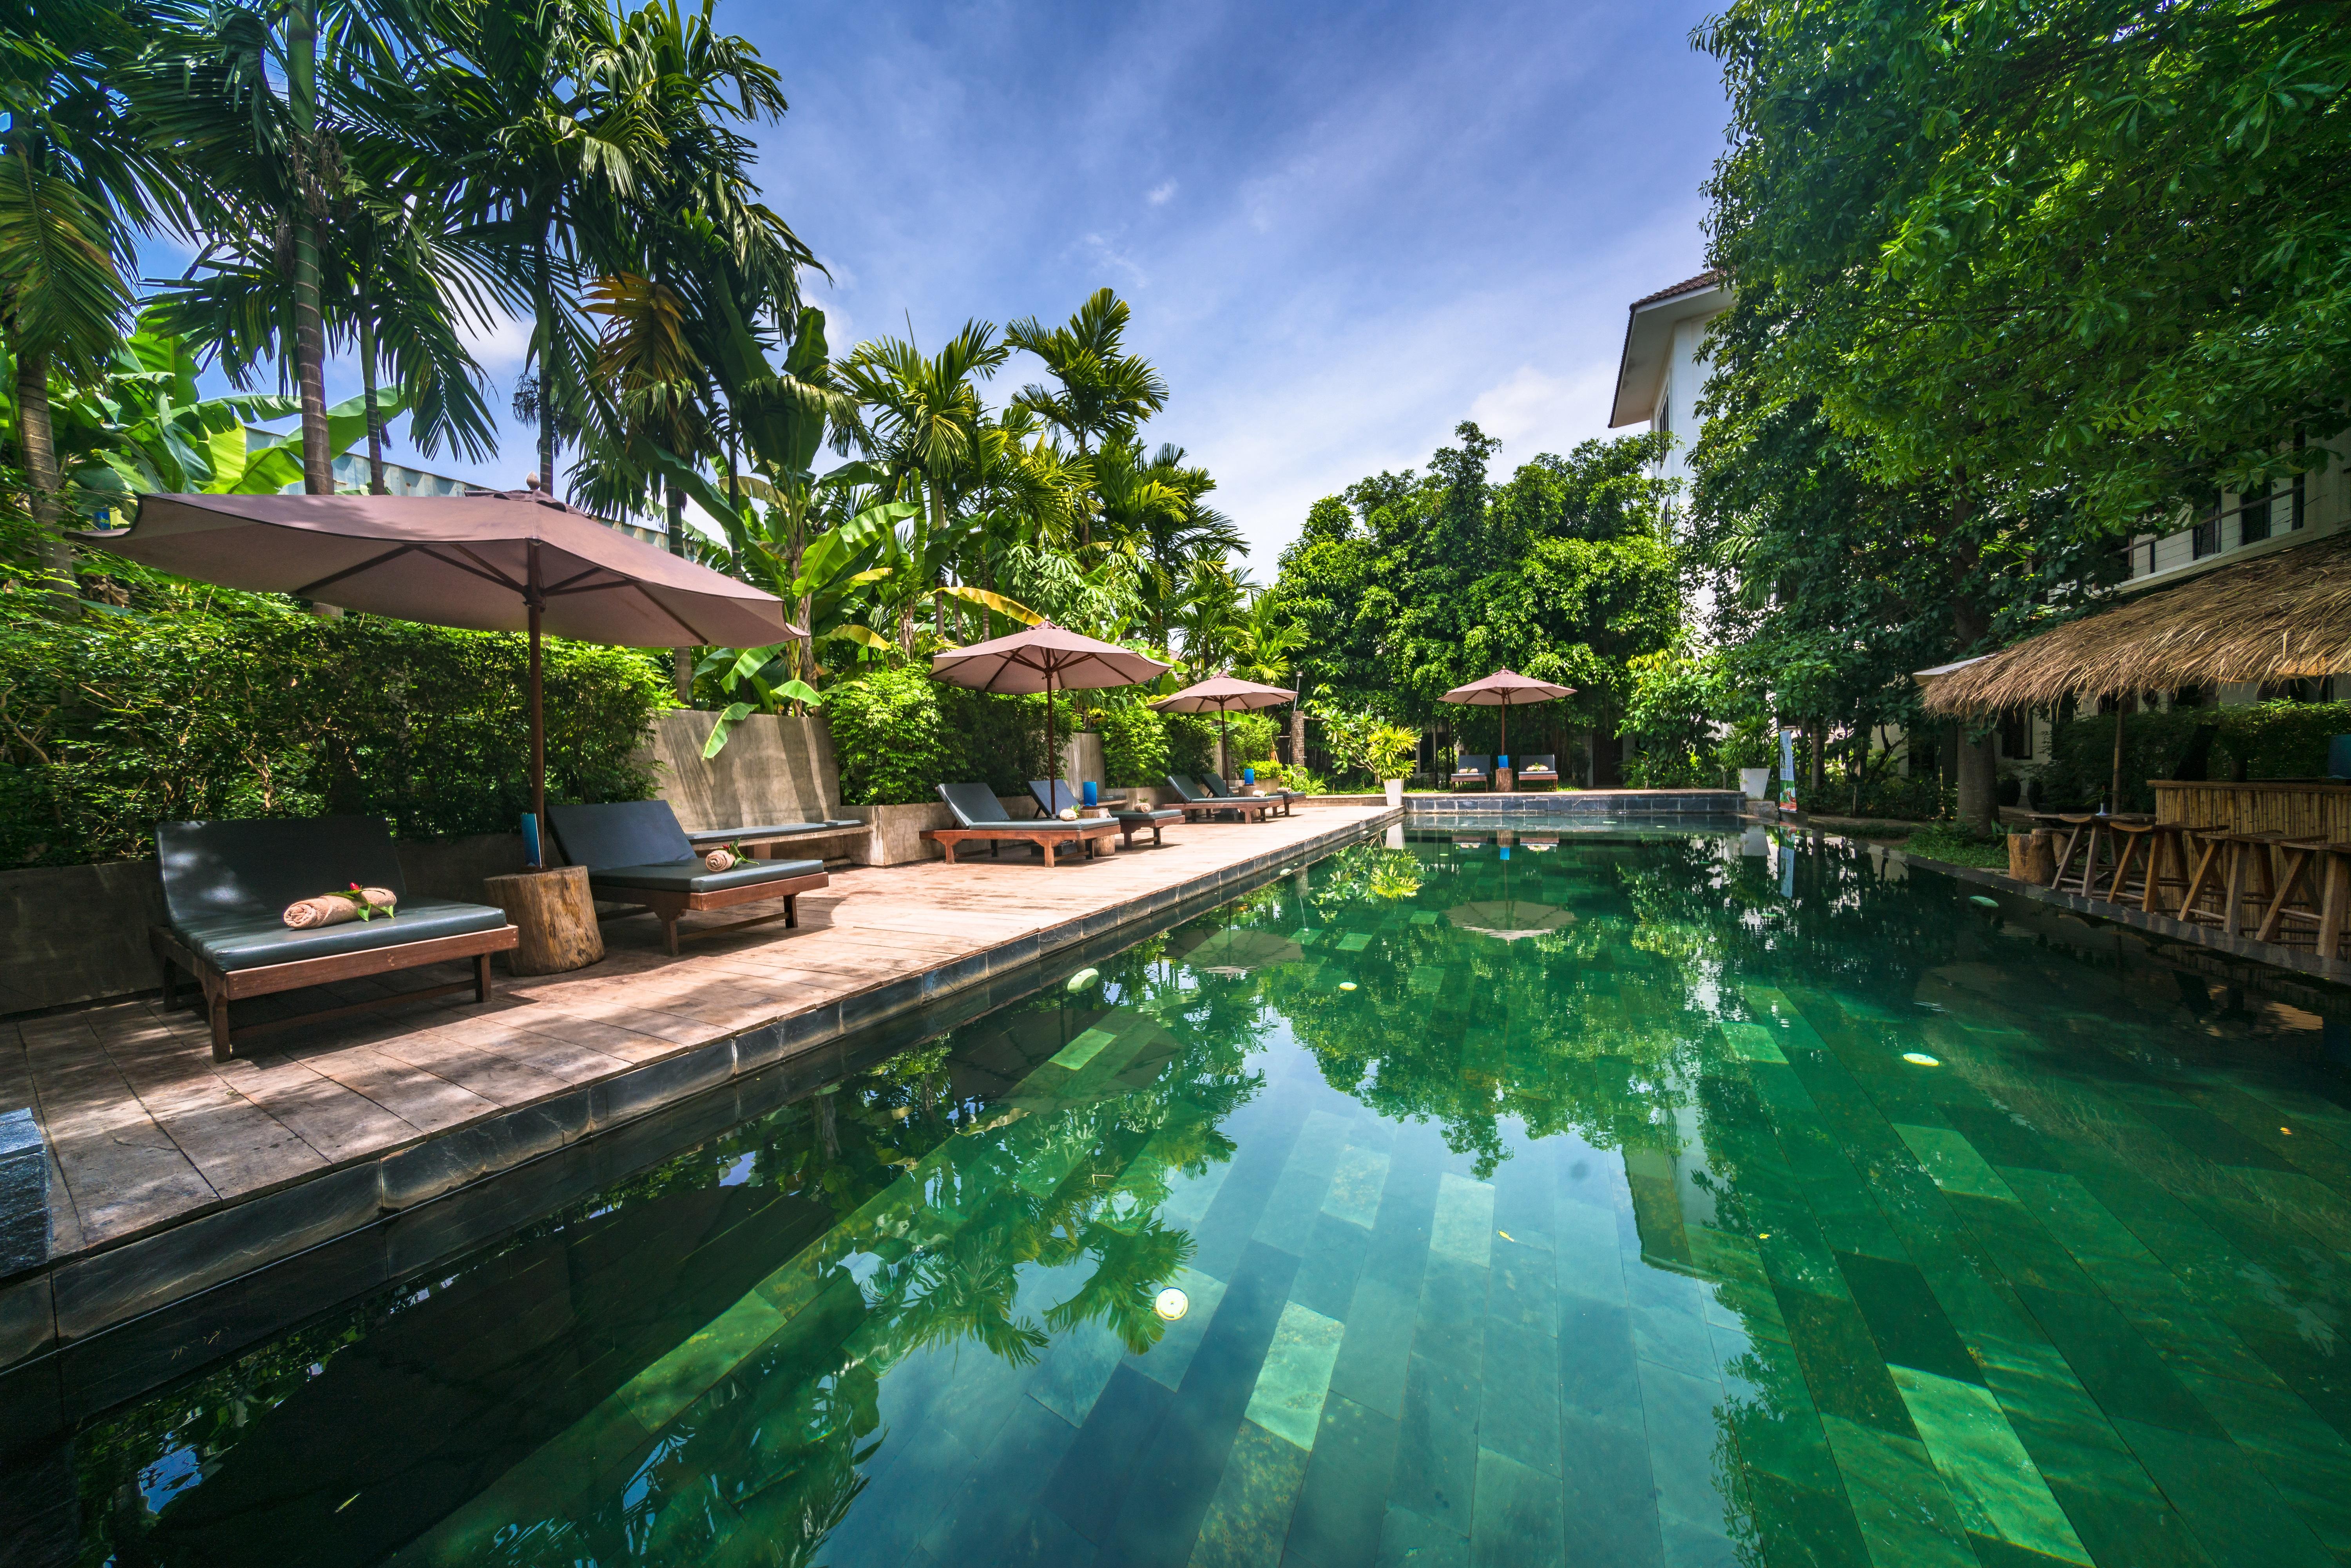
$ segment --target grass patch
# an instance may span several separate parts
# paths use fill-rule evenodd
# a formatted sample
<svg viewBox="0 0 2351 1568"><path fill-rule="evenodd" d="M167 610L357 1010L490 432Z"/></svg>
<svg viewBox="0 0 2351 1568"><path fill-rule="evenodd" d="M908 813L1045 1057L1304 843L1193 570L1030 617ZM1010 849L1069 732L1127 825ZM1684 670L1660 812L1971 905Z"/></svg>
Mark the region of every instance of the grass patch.
<svg viewBox="0 0 2351 1568"><path fill-rule="evenodd" d="M1926 825L1909 836L1903 845L1904 851L1949 863L2005 871L2009 863L2005 834L1978 835L1950 822L1938 822Z"/></svg>

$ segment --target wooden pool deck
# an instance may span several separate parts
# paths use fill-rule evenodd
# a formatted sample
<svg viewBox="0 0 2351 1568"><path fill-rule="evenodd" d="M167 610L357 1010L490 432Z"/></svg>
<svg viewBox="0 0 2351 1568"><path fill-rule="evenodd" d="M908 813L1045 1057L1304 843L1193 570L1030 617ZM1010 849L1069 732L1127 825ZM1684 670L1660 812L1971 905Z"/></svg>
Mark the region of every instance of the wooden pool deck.
<svg viewBox="0 0 2351 1568"><path fill-rule="evenodd" d="M491 1004L419 1003L263 1036L230 1062L213 1061L203 1019L144 998L0 1025L0 1104L31 1104L51 1150L49 1264L0 1284L0 1367L77 1340L743 1075L831 1049L851 1030L904 1016L1081 942L1131 925L1340 843L1400 816L1381 805L1318 806L1264 824L1205 823L1169 828L1166 843L1046 869L1028 853L838 872L828 889L800 896L800 925L712 938L668 958L653 920L612 922L604 961L563 976L500 979ZM333 988L353 1000L384 993L372 981ZM420 972L392 977L389 990L417 985Z"/></svg>

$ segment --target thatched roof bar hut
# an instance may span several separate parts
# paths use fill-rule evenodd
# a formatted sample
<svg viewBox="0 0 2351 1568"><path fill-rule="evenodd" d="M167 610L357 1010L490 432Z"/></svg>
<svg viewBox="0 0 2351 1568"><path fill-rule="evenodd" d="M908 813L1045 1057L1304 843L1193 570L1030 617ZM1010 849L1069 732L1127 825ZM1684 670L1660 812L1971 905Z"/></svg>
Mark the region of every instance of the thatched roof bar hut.
<svg viewBox="0 0 2351 1568"><path fill-rule="evenodd" d="M1939 716L1977 715L2057 704L2064 698L2320 676L2351 669L2351 530L2201 574L2175 586L2147 592L1960 665L1921 673L1926 709Z"/></svg>

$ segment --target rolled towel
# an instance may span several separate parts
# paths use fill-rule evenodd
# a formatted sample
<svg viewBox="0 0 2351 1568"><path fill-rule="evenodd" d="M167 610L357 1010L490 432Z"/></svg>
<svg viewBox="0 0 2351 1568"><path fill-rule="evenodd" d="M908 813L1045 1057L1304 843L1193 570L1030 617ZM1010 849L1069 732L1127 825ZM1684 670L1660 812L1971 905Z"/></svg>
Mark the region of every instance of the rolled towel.
<svg viewBox="0 0 2351 1568"><path fill-rule="evenodd" d="M739 856L724 848L711 851L703 857L704 862L708 871L715 873L726 871L738 863Z"/></svg>
<svg viewBox="0 0 2351 1568"><path fill-rule="evenodd" d="M396 894L390 890L377 887L361 888L355 885L348 892L324 894L298 901L286 907L282 915L283 925L295 929L308 929L346 922L379 914L389 916L396 913Z"/></svg>

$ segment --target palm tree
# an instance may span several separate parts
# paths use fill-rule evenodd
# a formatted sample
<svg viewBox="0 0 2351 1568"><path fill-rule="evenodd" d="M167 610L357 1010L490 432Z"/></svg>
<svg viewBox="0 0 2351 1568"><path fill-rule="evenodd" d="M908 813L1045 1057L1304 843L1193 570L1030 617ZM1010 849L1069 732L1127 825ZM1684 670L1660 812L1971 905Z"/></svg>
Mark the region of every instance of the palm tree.
<svg viewBox="0 0 2351 1568"><path fill-rule="evenodd" d="M141 3L105 5L68 0L40 8L36 21L20 7L0 21L0 110L8 120L0 136L0 329L15 359L17 423L31 516L49 539L50 566L70 596L71 556L61 532L64 512L50 411L50 376L93 382L110 361L132 300L123 277L132 264L131 232L188 228L187 212L172 171L148 146L143 124L131 113L114 79L122 67L158 37L169 37L181 18L178 6Z"/></svg>
<svg viewBox="0 0 2351 1568"><path fill-rule="evenodd" d="M1071 437L1081 458L1091 456L1094 443L1130 440L1140 422L1165 407L1166 382L1146 360L1123 352L1123 337L1131 314L1129 307L1106 287L1092 294L1065 326L1046 330L1034 317L1017 321L1008 329L1007 343L1042 359L1056 385L1030 384L1016 399ZM1081 546L1091 543L1090 525L1081 519Z"/></svg>
<svg viewBox="0 0 2351 1568"><path fill-rule="evenodd" d="M975 382L992 377L1008 357L1009 348L997 340L993 325L971 320L935 355L925 356L911 340L892 338L862 343L841 368L841 385L865 408L866 452L883 473L889 492L895 497L917 487L925 497L929 539L921 554L937 570L952 557L950 495L977 463L986 418ZM901 618L900 642L911 653L913 638L910 618ZM935 598L935 631L944 638L945 600Z"/></svg>
<svg viewBox="0 0 2351 1568"><path fill-rule="evenodd" d="M1272 591L1261 590L1250 595L1245 615L1229 632L1235 675L1268 685L1287 685L1294 674L1296 653L1306 644L1305 628L1282 612ZM1303 717L1301 703L1292 700L1290 719L1291 766L1302 766L1304 758Z"/></svg>

